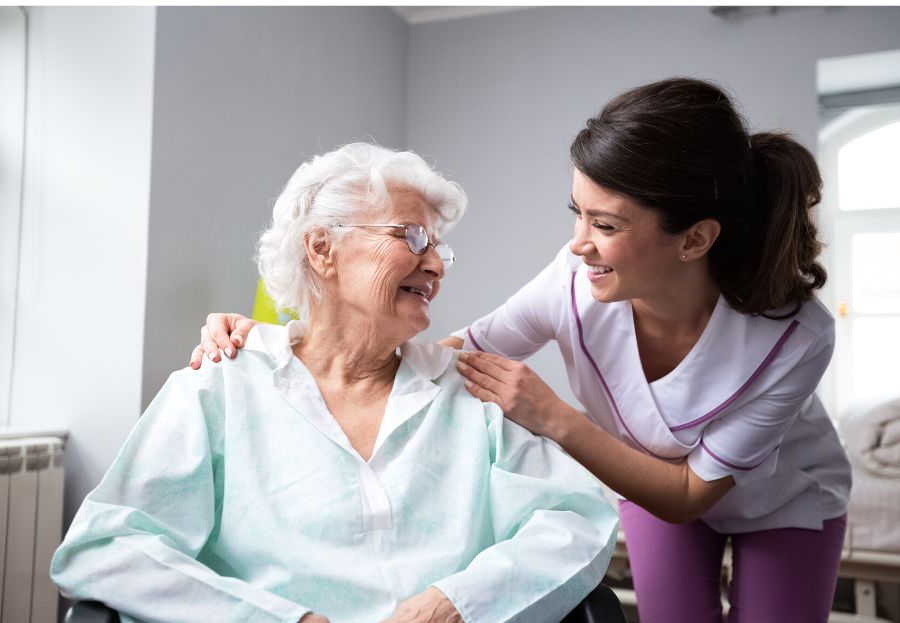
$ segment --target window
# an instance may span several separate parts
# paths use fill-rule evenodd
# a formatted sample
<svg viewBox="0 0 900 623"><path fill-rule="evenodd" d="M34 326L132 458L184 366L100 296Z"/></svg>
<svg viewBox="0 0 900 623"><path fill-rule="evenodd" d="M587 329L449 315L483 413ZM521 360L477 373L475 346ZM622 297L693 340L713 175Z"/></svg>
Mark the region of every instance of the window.
<svg viewBox="0 0 900 623"><path fill-rule="evenodd" d="M837 320L837 339L834 359L824 386L824 396L834 417L842 418L890 399L900 397L900 105L854 107L829 122L820 132L820 155L825 184L820 223L828 247L823 257L830 276L829 284L822 299L829 305Z"/></svg>
<svg viewBox="0 0 900 623"><path fill-rule="evenodd" d="M24 132L25 116L27 23L25 10L18 7L0 7L0 428L9 425L12 368L15 354L14 346L18 282L19 226L21 215Z"/></svg>
<svg viewBox="0 0 900 623"><path fill-rule="evenodd" d="M846 143L837 150L837 177L839 196L837 207L841 210L866 210L895 208L900 207L900 185L897 178L900 168L900 120L866 133Z"/></svg>

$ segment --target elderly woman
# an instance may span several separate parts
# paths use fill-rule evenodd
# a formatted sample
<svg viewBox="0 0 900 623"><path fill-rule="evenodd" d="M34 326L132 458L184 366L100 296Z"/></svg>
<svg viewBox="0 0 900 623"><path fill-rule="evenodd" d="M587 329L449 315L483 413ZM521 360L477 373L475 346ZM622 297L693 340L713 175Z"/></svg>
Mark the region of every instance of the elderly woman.
<svg viewBox="0 0 900 623"><path fill-rule="evenodd" d="M418 155L354 143L300 166L275 204L272 226L260 238L258 262L266 286L280 308L302 310L303 319L283 327L257 327L248 339L246 356L205 364L200 372L176 371L144 414L101 484L86 498L52 564L52 577L66 596L102 601L121 612L126 621L423 621L559 621L601 580L613 548L617 518L594 478L555 445L507 420L495 404L484 404L465 390L451 349L409 340L429 325L429 307L454 256L439 238L462 214L466 200L461 190L432 171Z"/></svg>

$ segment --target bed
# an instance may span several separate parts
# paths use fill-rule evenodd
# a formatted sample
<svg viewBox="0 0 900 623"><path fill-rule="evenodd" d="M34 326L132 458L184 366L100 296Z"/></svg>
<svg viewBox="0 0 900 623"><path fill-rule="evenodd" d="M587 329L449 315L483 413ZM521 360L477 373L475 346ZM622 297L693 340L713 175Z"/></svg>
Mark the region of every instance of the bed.
<svg viewBox="0 0 900 623"><path fill-rule="evenodd" d="M840 576L853 580L855 589L857 618L851 621L900 621L900 399L884 403L864 412L842 420L840 428L853 469L853 485L848 515L848 525ZM891 620L876 618L876 606L878 602L892 614Z"/></svg>

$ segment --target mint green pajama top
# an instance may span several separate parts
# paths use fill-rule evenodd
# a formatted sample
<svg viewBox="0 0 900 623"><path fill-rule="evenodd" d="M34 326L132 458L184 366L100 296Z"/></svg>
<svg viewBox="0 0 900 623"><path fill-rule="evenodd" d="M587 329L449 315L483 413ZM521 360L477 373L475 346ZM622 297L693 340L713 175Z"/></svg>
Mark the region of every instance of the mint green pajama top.
<svg viewBox="0 0 900 623"><path fill-rule="evenodd" d="M137 424L100 485L86 497L52 563L51 576L66 597L99 600L119 611L123 621L200 622L294 622L310 611L327 617L332 623L374 623L388 617L399 603L433 585L445 594L468 623L559 621L602 580L615 543L617 516L594 477L552 442L534 435L503 417L499 408L468 395L454 366L455 352L434 344L412 341L400 347L401 361L371 458L366 462L353 448L327 408L312 376L290 349L306 327L296 320L287 327L257 326L238 358L174 372Z"/></svg>

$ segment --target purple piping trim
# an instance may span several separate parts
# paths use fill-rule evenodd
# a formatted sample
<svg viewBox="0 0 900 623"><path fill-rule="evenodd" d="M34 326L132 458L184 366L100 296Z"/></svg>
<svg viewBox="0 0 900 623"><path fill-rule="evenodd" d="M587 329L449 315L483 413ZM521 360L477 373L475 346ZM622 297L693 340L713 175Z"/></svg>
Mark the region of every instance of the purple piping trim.
<svg viewBox="0 0 900 623"><path fill-rule="evenodd" d="M467 328L467 335L474 346L478 351L484 352L484 350L475 339L472 333L471 332L470 328Z"/></svg>
<svg viewBox="0 0 900 623"><path fill-rule="evenodd" d="M630 436L645 452L654 456L658 456L644 446L632 432L622 417L616 402L608 386L595 361L587 349L584 341L582 325L576 302L575 291L575 279L577 272L573 272L571 283L571 303L577 326L580 346L582 351L585 355L599 379L613 407L618 419Z"/></svg>
<svg viewBox="0 0 900 623"><path fill-rule="evenodd" d="M749 471L761 465L768 459L768 456L759 463L750 467L744 467L736 465L724 460L709 449L701 439L700 445L710 456L723 465L730 468L745 471ZM780 446L780 444L772 450L773 454Z"/></svg>
<svg viewBox="0 0 900 623"><path fill-rule="evenodd" d="M784 344L800 323L795 319L786 330L762 362L754 372L740 388L726 400L721 404L708 413L694 420L674 427L670 427L669 430L674 432L690 428L711 419L738 399L752 384L759 376L771 363Z"/></svg>

